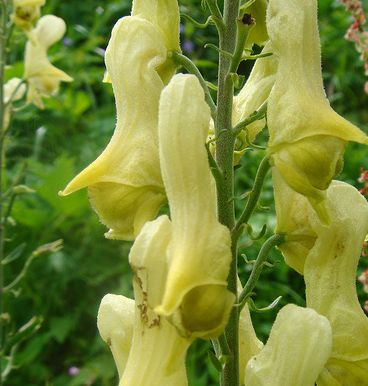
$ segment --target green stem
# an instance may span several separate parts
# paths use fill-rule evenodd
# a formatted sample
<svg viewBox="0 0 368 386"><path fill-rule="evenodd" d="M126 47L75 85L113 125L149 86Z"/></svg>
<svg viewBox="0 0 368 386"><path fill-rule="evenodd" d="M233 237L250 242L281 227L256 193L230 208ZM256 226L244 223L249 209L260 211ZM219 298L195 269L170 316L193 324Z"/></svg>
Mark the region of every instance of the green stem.
<svg viewBox="0 0 368 386"><path fill-rule="evenodd" d="M217 138L216 145L216 161L223 175L223 181L222 185L218 187L217 195L218 205L218 215L219 221L231 230L234 226L235 220L234 201L230 198L234 197L234 185L233 154L235 139L232 129L232 109L234 89L230 69L232 59L223 53L234 53L236 44L237 34L237 20L239 9L239 0L225 0L223 16L224 28L223 34L220 35L220 47L218 78L217 113L215 124L215 134ZM224 334L229 348L229 355L223 369L220 382L221 386L239 386L239 359L238 336L238 327L239 317L238 308L234 307L230 315L228 325L226 326ZM237 297L237 246L234 242L232 245L232 256L233 256L228 279L228 289Z"/></svg>
<svg viewBox="0 0 368 386"><path fill-rule="evenodd" d="M3 202L2 198L3 194L3 184L2 186L3 179L4 157L4 110L5 112L3 87L4 85L4 71L6 60L7 25L8 18L7 9L7 1L3 0L0 3L0 290L2 293L4 280L2 260L3 260L4 256L5 224L3 224ZM3 384L2 373L3 359L2 357L3 353L2 351L4 342L3 323L4 322L0 321L0 353L2 354L0 358L0 386ZM3 294L0 294L0 316L4 313Z"/></svg>
<svg viewBox="0 0 368 386"><path fill-rule="evenodd" d="M263 186L264 180L270 168L269 159L266 155L262 160L257 171L253 188L248 196L247 201L245 207L236 224L232 231L233 240L234 244L238 239L241 233L242 229L242 225L247 223L254 210L256 206Z"/></svg>
<svg viewBox="0 0 368 386"><path fill-rule="evenodd" d="M205 95L205 99L209 106L211 110L211 114L214 119L216 112L216 106L213 100L208 87L207 83L203 77L199 70L193 62L187 57L176 51L172 51L168 54L173 60L175 62L183 67L190 73L195 75L198 79L204 91Z"/></svg>
<svg viewBox="0 0 368 386"><path fill-rule="evenodd" d="M258 109L258 110L254 112L248 117L242 121L240 122L232 129L234 134L237 135L249 125L254 122L258 120L263 118L266 114L267 110L267 101L265 101Z"/></svg>
<svg viewBox="0 0 368 386"><path fill-rule="evenodd" d="M249 278L248 278L247 282L239 296L239 300L240 310L245 304L247 300L251 295L254 288L259 278L264 266L270 252L274 247L279 245L283 243L285 239L285 234L275 234L268 239L263 245L258 255Z"/></svg>

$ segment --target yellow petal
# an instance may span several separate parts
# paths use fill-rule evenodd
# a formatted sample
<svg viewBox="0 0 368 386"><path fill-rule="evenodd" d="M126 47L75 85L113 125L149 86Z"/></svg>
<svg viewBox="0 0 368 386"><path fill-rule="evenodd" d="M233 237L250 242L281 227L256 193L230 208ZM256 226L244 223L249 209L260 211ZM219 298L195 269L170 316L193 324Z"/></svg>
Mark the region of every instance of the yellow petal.
<svg viewBox="0 0 368 386"><path fill-rule="evenodd" d="M6 104L10 102L11 101L16 101L22 98L23 98L24 95L26 91L26 85L23 83L22 85L22 79L14 77L13 77L4 84L4 103Z"/></svg>
<svg viewBox="0 0 368 386"><path fill-rule="evenodd" d="M318 237L305 262L304 273L306 288L307 305L328 318L331 324L333 333L333 348L331 356L331 369L329 360L326 367L328 371L340 382L340 371L347 381L340 384L347 385L364 384L368 367L368 320L359 303L356 291L356 271L363 241L368 229L368 205L365 199L353 186L340 182L333 182L327 192L327 198L332 219L330 226L325 226L316 219L311 222L311 226ZM361 372L360 368L365 368L365 378L360 377ZM359 379L359 383L353 383L354 379Z"/></svg>
<svg viewBox="0 0 368 386"><path fill-rule="evenodd" d="M275 84L269 97L267 119L270 137L268 151L286 181L290 186L308 197L322 219L326 210L323 206L324 197L319 190L325 190L334 176L334 172L344 150L345 141L353 141L368 144L368 137L355 126L340 116L331 107L324 93L321 70L320 49L317 20L317 0L300 1L296 0L285 1L281 0L270 0L267 17L267 26L274 54L278 57L279 62ZM287 163L287 167L279 168L280 163ZM334 138L327 141L327 137Z"/></svg>
<svg viewBox="0 0 368 386"><path fill-rule="evenodd" d="M245 386L314 386L317 378L324 366L331 352L332 339L331 328L327 319L311 309L299 307L291 304L282 308L279 312L273 326L268 340L262 351L248 362L245 375Z"/></svg>
<svg viewBox="0 0 368 386"><path fill-rule="evenodd" d="M196 77L192 75L180 75L173 76L169 84L162 93L160 102L159 121L160 158L163 179L169 202L172 222L172 236L168 249L169 268L165 291L162 303L156 310L159 314L171 316L173 322L185 336L211 337L217 335L223 330L234 299L233 295L227 290L227 280L231 258L229 230L217 221L216 210L216 197L214 181L209 168L205 144L210 117L209 107L204 100L204 93Z"/></svg>
<svg viewBox="0 0 368 386"><path fill-rule="evenodd" d="M123 374L131 347L134 323L134 314L135 304L134 300L118 295L108 294L103 297L98 311L97 324L101 337L109 346L111 350L119 373L119 378Z"/></svg>
<svg viewBox="0 0 368 386"><path fill-rule="evenodd" d="M244 12L251 15L254 20L255 18L255 26L251 28L248 34L247 39L245 45L246 48L252 48L253 44L260 46L264 45L267 40L268 40L268 36L266 26L266 18L267 0L257 0L252 3L249 7L245 8ZM249 51L245 54L249 55Z"/></svg>
<svg viewBox="0 0 368 386"><path fill-rule="evenodd" d="M13 8L14 10L11 18L18 27L23 29L27 31L31 29L34 21L39 18L40 14L40 8L45 4L45 0L13 0Z"/></svg>
<svg viewBox="0 0 368 386"><path fill-rule="evenodd" d="M174 385L187 386L187 380L185 366L185 356L191 340L182 338L171 324L165 318L158 315L153 311L153 306L159 299L161 295L163 282L162 278L165 276L167 267L166 250L171 234L171 225L169 220L165 215L153 221L146 223L137 237L130 252L129 260L134 272L135 316L134 330L131 350L125 370L120 380L119 386L138 386L157 385L170 386Z"/></svg>
<svg viewBox="0 0 368 386"><path fill-rule="evenodd" d="M159 96L164 85L157 71L157 67L166 60L166 52L161 35L152 24L138 17L126 17L118 21L114 28L106 53L106 63L108 72L112 82L117 107L117 123L114 134L105 150L100 156L69 183L62 194L66 195L88 186L92 205L105 225L111 228L108 237L120 239L133 239L138 233L143 224L155 217L165 198L158 157L157 130Z"/></svg>

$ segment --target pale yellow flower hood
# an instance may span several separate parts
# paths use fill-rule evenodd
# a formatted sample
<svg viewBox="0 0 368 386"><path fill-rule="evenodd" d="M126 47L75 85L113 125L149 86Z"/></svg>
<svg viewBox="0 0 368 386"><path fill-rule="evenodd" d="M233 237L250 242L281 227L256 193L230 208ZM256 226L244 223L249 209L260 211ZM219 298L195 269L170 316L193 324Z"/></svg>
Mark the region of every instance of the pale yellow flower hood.
<svg viewBox="0 0 368 386"><path fill-rule="evenodd" d="M278 314L271 330L270 336L266 344L259 354L252 358L248 363L246 368L244 386L314 386L317 378L324 366L331 352L332 340L331 327L328 320L310 308L304 308L289 304L281 309Z"/></svg>
<svg viewBox="0 0 368 386"><path fill-rule="evenodd" d="M341 159L346 141L352 141L367 144L368 138L363 132L332 110L324 92L321 71L320 46L317 21L317 0L270 0L267 15L267 27L274 53L279 61L275 84L269 97L267 119L270 137L268 150L272 163L280 172L285 180L293 189L307 197L323 221L328 222L329 218L324 202L325 191L341 166Z"/></svg>
<svg viewBox="0 0 368 386"><path fill-rule="evenodd" d="M166 60L166 53L161 34L150 22L135 16L122 18L115 25L106 53L106 67L111 78L116 102L117 122L114 134L103 153L91 164L70 182L62 193L66 195L88 186L90 201L103 223L111 228L106 237L120 239L134 239L146 221L152 220L165 200L165 194L161 177L158 153L158 142L157 133L159 96L164 85L156 68Z"/></svg>
<svg viewBox="0 0 368 386"><path fill-rule="evenodd" d="M177 0L133 0L132 10L131 15L147 20L161 33L164 45L165 45L167 52L174 50L179 52L181 51L179 42L180 32L180 19L179 6ZM164 83L167 84L176 71L178 65L174 62L170 56L167 56L165 61L157 67L157 71ZM111 83L111 79L107 70L104 75L103 82Z"/></svg>
<svg viewBox="0 0 368 386"><path fill-rule="evenodd" d="M368 366L368 320L359 303L356 291L356 275L357 267L363 242L368 230L368 204L363 196L353 187L347 184L337 181L332 183L327 192L327 198L332 220L330 226L325 226L316 219L311 224L314 231L318 236L305 261L304 272L307 305L328 318L332 326L333 338L333 347L331 358L326 366L326 370L318 386L332 384L324 381L330 377L335 378L336 385L362 385L367 382Z"/></svg>
<svg viewBox="0 0 368 386"><path fill-rule="evenodd" d="M31 29L34 21L40 17L40 8L45 5L45 0L13 0L13 5L14 11L11 17L15 25L27 31Z"/></svg>
<svg viewBox="0 0 368 386"><path fill-rule="evenodd" d="M174 76L161 95L159 115L159 144L161 168L170 208L172 227L172 234L167 250L168 270L162 302L155 310L161 315L167 316L184 336L209 338L220 334L224 328L235 297L227 289L227 280L231 259L231 243L229 230L218 222L216 211L216 195L214 181L209 167L205 144L210 116L209 108L204 99L204 93L196 76L179 74Z"/></svg>
<svg viewBox="0 0 368 386"><path fill-rule="evenodd" d="M110 346L119 375L120 378L124 371L128 358L131 347L135 317L135 304L134 300L128 298L120 295L107 294L102 298L97 317L97 324L101 338Z"/></svg>
<svg viewBox="0 0 368 386"><path fill-rule="evenodd" d="M28 89L27 102L35 104L38 108L43 108L42 97L48 97L55 94L58 91L60 82L62 81L69 82L73 79L63 71L57 68L51 64L47 56L47 49L62 38L65 33L66 27L64 20L53 15L46 15L39 19L37 25L32 31L33 39L28 41L26 45L25 56L25 71L24 76L28 83Z"/></svg>
<svg viewBox="0 0 368 386"><path fill-rule="evenodd" d="M165 318L156 314L154 308L159 301L162 295L165 274L167 269L167 263L165 251L171 235L171 224L167 216L162 216L154 221L146 223L137 237L130 252L129 259L134 274L135 314L134 330L131 349L124 372L118 386L146 386L150 385L171 386L187 386L185 362L186 351L193 340L185 339L179 335L175 327L170 324Z"/></svg>

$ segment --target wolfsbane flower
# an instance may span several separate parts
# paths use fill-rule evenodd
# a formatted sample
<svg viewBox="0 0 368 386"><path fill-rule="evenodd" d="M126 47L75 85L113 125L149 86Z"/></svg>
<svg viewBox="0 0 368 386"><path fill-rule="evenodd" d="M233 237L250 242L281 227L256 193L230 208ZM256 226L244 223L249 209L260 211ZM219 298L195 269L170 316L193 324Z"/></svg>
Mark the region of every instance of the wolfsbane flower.
<svg viewBox="0 0 368 386"><path fill-rule="evenodd" d="M13 0L13 7L14 9L11 18L15 25L24 30L27 31L31 29L34 21L40 17L40 8L45 5L45 0Z"/></svg>
<svg viewBox="0 0 368 386"><path fill-rule="evenodd" d="M172 225L171 238L166 252L168 264L166 280L161 302L154 310L158 314L167 317L176 326L183 336L209 338L219 335L224 328L234 300L234 295L227 290L227 280L231 259L231 242L229 229L218 223L215 184L209 167L205 144L210 116L209 108L204 99L204 93L196 76L179 74L174 76L161 94L159 114L159 138L161 170L169 203Z"/></svg>
<svg viewBox="0 0 368 386"><path fill-rule="evenodd" d="M320 48L317 20L317 0L296 1L270 0L267 15L267 26L273 50L279 61L275 84L271 92L268 103L267 118L270 137L268 151L274 167L278 169L286 183L294 190L306 196L322 220L327 223L329 218L325 203L326 190L332 179L341 170L343 153L347 140L368 144L368 137L355 126L337 114L330 106L324 92L321 71Z"/></svg>
<svg viewBox="0 0 368 386"><path fill-rule="evenodd" d="M244 385L249 386L314 386L317 378L324 366L331 352L332 342L331 326L328 319L309 308L304 308L289 304L280 310L273 325L268 341L258 355L250 359L246 367Z"/></svg>
<svg viewBox="0 0 368 386"><path fill-rule="evenodd" d="M24 76L28 83L28 88L27 101L34 104L40 108L44 107L41 97L49 97L57 93L61 81L69 82L73 79L63 71L57 68L51 64L47 56L47 51L49 47L59 41L65 33L66 27L64 20L53 15L44 15L38 22L36 26L32 31L32 40L27 41L25 53L25 71Z"/></svg>

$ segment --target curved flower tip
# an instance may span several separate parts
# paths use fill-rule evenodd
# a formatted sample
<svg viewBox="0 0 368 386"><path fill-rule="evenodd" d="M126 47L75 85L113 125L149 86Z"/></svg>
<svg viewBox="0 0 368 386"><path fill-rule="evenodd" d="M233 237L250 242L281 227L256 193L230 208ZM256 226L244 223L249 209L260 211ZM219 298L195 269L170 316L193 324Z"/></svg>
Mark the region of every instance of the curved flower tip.
<svg viewBox="0 0 368 386"><path fill-rule="evenodd" d="M162 216L154 221L146 223L137 237L130 252L129 258L134 274L134 289L136 305L134 331L132 346L127 365L119 384L121 386L172 385L187 386L187 381L185 367L185 356L191 340L182 338L174 327L164 318L155 313L154 306L159 302L162 295L167 269L166 249L171 235L171 224L167 216ZM136 370L139 362L139 371Z"/></svg>
<svg viewBox="0 0 368 386"><path fill-rule="evenodd" d="M317 0L297 1L270 0L267 15L267 27L274 53L278 58L279 63L275 84L269 98L267 114L267 120L270 136L268 152L271 156L275 167L279 169L285 180L294 190L308 197L321 219L327 223L329 219L324 202L326 190L332 179L340 169L342 156L346 142L351 141L368 144L368 137L355 126L340 116L331 107L324 93L321 70L320 47L317 20Z"/></svg>
<svg viewBox="0 0 368 386"><path fill-rule="evenodd" d="M38 108L43 108L42 97L49 97L57 93L61 81L69 82L73 79L64 72L51 64L47 56L47 49L53 44L60 40L64 34L66 29L65 22L60 18L53 15L45 15L38 21L37 25L32 31L32 40L27 41L25 55L25 77L28 83L28 89L27 102L35 104Z"/></svg>
<svg viewBox="0 0 368 386"><path fill-rule="evenodd" d="M227 279L231 258L230 247L231 243L229 230L217 221L216 210L216 196L214 182L208 163L205 143L210 117L210 111L204 99L204 93L196 77L192 75L184 75L180 74L173 77L169 84L162 92L159 113L159 136L161 169L170 207L172 222L172 235L168 250L168 272L164 295L161 304L155 308L156 312L171 318L171 320L184 336L198 336L208 338L220 334L224 327L235 297L227 289Z"/></svg>
<svg viewBox="0 0 368 386"><path fill-rule="evenodd" d="M26 30L26 31L31 29L34 21L38 19L40 15L40 8L45 5L45 0L13 0L13 4L14 10L11 18L15 25L22 29Z"/></svg>
<svg viewBox="0 0 368 386"><path fill-rule="evenodd" d="M358 385L366 383L366 373L368 369L368 320L359 303L356 291L356 272L363 241L368 229L368 204L363 196L353 187L347 184L337 181L332 183L326 193L332 220L330 226L325 226L316 218L312 220L310 226L318 236L314 245L307 256L304 268L304 275L306 286L306 295L307 305L328 318L332 326L333 338L333 348L330 360L326 364L325 378L328 371L329 376L336 379L336 385ZM362 377L363 369L365 369L365 373Z"/></svg>
<svg viewBox="0 0 368 386"><path fill-rule="evenodd" d="M109 346L111 350L118 370L119 376L123 374L131 346L133 334L134 322L134 314L135 304L133 300L120 295L107 294L102 298L97 317L97 324L101 337Z"/></svg>
<svg viewBox="0 0 368 386"><path fill-rule="evenodd" d="M332 342L332 336L330 323L325 317L320 315L312 309L299 307L291 304L284 307L279 311L266 344L259 354L252 358L247 365L245 375L245 386L313 386L318 376L321 372L331 352Z"/></svg>
<svg viewBox="0 0 368 386"><path fill-rule="evenodd" d="M22 99L26 91L26 86L23 82L23 80L19 78L13 77L4 84L3 101L5 105L4 110L4 115L3 124L5 131L8 127L10 122L12 109L11 103Z"/></svg>
<svg viewBox="0 0 368 386"><path fill-rule="evenodd" d="M174 50L177 51L181 51L179 42L180 16L178 2L177 0L133 0L132 12L132 16L138 16L150 22L159 30L162 35L165 46L168 51ZM165 84L169 81L176 71L177 65L170 59L168 58L158 69L158 71Z"/></svg>
<svg viewBox="0 0 368 386"><path fill-rule="evenodd" d="M66 195L88 186L91 203L103 223L111 229L107 234L107 237L119 239L134 239L145 222L153 219L166 199L160 171L157 132L159 99L163 83L156 69L165 61L166 53L161 33L149 22L138 17L126 17L116 22L106 53L106 62L108 73L111 79L116 102L117 114L117 124L112 138L103 153L91 164L72 180L61 194Z"/></svg>

